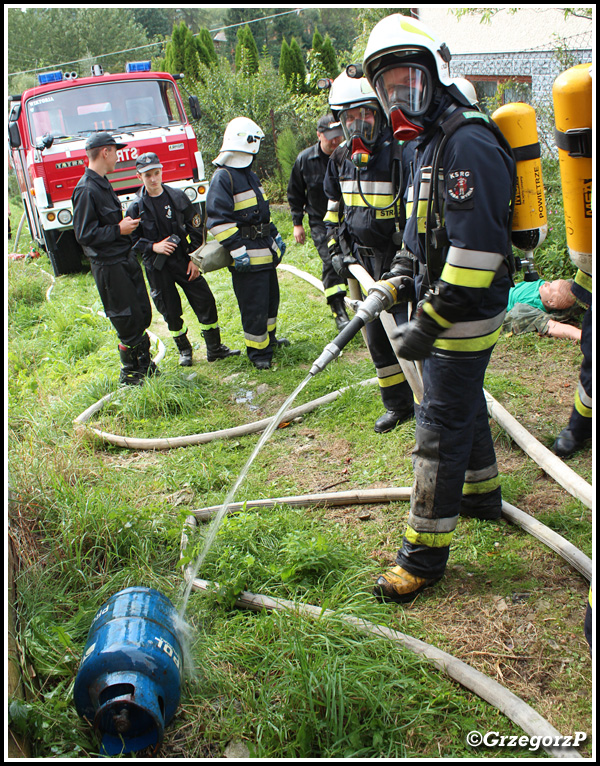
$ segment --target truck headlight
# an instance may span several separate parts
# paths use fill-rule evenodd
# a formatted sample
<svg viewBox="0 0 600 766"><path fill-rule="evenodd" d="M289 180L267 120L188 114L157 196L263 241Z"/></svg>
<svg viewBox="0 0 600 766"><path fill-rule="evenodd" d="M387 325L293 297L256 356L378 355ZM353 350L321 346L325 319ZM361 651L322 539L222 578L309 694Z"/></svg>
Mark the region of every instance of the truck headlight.
<svg viewBox="0 0 600 766"><path fill-rule="evenodd" d="M71 211L68 209L63 209L58 212L57 218L59 222L64 225L69 224L72 220L73 217Z"/></svg>
<svg viewBox="0 0 600 766"><path fill-rule="evenodd" d="M195 201L197 197L197 193L195 188L193 187L187 187L184 191L186 195L189 198L191 202Z"/></svg>

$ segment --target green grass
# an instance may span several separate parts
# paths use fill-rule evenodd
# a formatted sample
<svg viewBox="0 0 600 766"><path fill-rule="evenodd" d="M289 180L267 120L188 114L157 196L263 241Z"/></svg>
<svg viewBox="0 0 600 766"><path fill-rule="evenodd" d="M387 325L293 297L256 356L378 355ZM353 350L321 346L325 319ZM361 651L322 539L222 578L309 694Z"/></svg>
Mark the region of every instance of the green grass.
<svg viewBox="0 0 600 766"><path fill-rule="evenodd" d="M199 576L220 584L220 591L192 594L186 614L191 630L191 648L180 707L158 755L171 758L220 757L230 740L243 740L254 758L442 758L528 757L526 749L472 751L464 741L470 729L519 735L520 730L494 708L451 681L432 665L382 638L358 634L340 615L352 614L420 638L464 659L523 697L565 734L591 729L591 667L582 628L587 585L571 568L530 536L507 523L460 520L445 579L408 608L377 604L370 592L375 578L393 562L408 512L408 503L330 508L252 508L252 499L383 486L411 486L414 422L382 437L371 428L382 409L377 385L358 386L274 433L255 461L235 500L248 501L243 512L226 518ZM179 368L177 351L161 318L155 314L151 329L167 346L160 375L140 388L117 389L119 362L114 331L99 311L98 297L90 273L58 278L47 301L50 265L44 258L8 263L8 471L15 502L11 503L9 532L19 559L17 608L28 699L10 704L12 726L29 736L34 757L84 757L98 753L93 731L77 716L72 700L73 682L91 621L98 608L115 592L130 585L154 586L178 604L182 596L180 539L185 517L192 510L222 503L260 437L256 434L167 451L126 450L80 434L72 420L108 392L118 392L90 423L114 434L151 438L203 433L270 417L305 377L314 359L335 335L335 326L322 294L289 273L280 271L282 300L277 333L292 343L278 352L273 369L258 373L244 355L208 365L197 321L187 307L185 317L195 349L193 368ZM580 361L579 349L567 342L526 336L499 340L485 386L531 432L547 445L568 419ZM493 423L505 500L529 512L590 554L592 544L591 513L542 473ZM374 370L360 336L300 393L296 405L373 377ZM231 607L241 589L333 609L333 616L316 620L296 614L246 612ZM243 347L240 318L227 271L208 275L218 305L224 342L231 347ZM312 245L292 246L291 221L283 209L273 215L288 245L285 261L320 277L320 261ZM591 481L592 454L587 449L568 463ZM200 522L186 555L194 558L209 526Z"/></svg>

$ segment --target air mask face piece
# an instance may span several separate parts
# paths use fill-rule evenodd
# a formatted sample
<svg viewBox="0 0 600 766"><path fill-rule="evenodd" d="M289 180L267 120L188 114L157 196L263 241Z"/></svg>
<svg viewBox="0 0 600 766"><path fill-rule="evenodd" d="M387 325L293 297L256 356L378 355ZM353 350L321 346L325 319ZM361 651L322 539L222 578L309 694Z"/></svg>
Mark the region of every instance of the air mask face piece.
<svg viewBox="0 0 600 766"><path fill-rule="evenodd" d="M390 120L394 135L397 140L410 140L417 137L424 129L420 118L426 114L432 102L434 89L430 72L421 64L394 64L378 74L375 83L375 89Z"/></svg>
<svg viewBox="0 0 600 766"><path fill-rule="evenodd" d="M371 156L371 147L379 136L382 121L380 111L367 106L357 106L344 109L340 113L339 117L346 141L351 149L351 159L357 167L365 167L368 163Z"/></svg>

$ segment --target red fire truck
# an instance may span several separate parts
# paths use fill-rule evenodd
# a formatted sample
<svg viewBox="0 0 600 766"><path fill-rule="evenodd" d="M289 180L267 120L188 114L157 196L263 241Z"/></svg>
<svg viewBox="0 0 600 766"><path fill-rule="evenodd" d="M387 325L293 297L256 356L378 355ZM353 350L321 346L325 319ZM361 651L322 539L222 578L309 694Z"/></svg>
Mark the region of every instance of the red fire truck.
<svg viewBox="0 0 600 766"><path fill-rule="evenodd" d="M75 73L49 72L39 75L40 85L27 90L18 96L11 96L8 133L12 164L16 173L32 238L37 246L48 253L55 275L82 271L82 252L73 234L72 193L86 166L85 141L90 133L101 130L112 132L117 141L128 145L118 153L119 161L109 180L119 196L124 209L140 187L135 170L135 159L147 151L155 152L162 162L164 182L183 190L199 209L203 209L208 188L202 158L193 129L187 117L175 78L168 73L150 72L150 61L129 63L124 74L105 74L99 65L92 67L92 76L79 78ZM200 118L198 102L192 95L188 100L193 119Z"/></svg>

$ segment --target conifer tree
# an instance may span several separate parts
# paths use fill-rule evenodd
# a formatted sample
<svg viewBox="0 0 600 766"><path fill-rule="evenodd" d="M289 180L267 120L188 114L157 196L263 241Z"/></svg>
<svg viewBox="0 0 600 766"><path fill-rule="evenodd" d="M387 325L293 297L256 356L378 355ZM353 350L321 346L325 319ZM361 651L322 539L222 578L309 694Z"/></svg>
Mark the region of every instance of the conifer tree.
<svg viewBox="0 0 600 766"><path fill-rule="evenodd" d="M334 79L340 74L340 71L335 51L329 34L327 34L323 42L320 52L320 56L323 68L326 75Z"/></svg>
<svg viewBox="0 0 600 766"><path fill-rule="evenodd" d="M290 45L290 69L291 71L290 86L293 91L300 93L305 90L306 72L306 68L303 55L299 45L296 39L293 36Z"/></svg>
<svg viewBox="0 0 600 766"><path fill-rule="evenodd" d="M283 40L282 40L279 63L279 73L288 88L292 77L290 48L284 36Z"/></svg>
<svg viewBox="0 0 600 766"><path fill-rule="evenodd" d="M259 58L258 49L252 33L249 26L247 25L237 31L237 39L238 39L235 56L235 60L236 70L248 76L258 73L259 65Z"/></svg>
<svg viewBox="0 0 600 766"><path fill-rule="evenodd" d="M172 32L171 41L167 44L165 54L165 67L168 72L172 74L181 73L185 71L185 47L186 33L190 31L183 20L179 25L174 25Z"/></svg>
<svg viewBox="0 0 600 766"><path fill-rule="evenodd" d="M201 28L199 33L195 39L201 44L206 56L206 61L202 62L209 66L216 63L218 59L213 39L208 29L206 28ZM199 52L199 56L202 61L202 57Z"/></svg>

